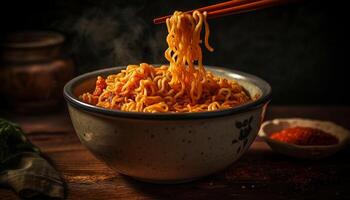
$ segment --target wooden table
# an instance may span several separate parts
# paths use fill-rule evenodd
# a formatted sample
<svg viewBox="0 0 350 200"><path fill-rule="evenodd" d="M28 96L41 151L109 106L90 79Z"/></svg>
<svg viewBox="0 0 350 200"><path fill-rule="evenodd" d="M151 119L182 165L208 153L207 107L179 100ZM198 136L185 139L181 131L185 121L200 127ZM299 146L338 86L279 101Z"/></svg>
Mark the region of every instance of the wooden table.
<svg viewBox="0 0 350 200"><path fill-rule="evenodd" d="M293 199L297 198L318 199L350 199L350 147L329 158L318 161L305 161L294 159L274 153L263 141L257 139L240 160L221 172L191 183L172 185L161 185L142 183L114 172L101 162L94 158L80 143L72 128L67 113L59 113L43 116L29 117L8 115L8 118L21 124L31 141L50 157L67 182L67 199L74 199L205 199ZM268 119L279 117L303 117L330 120L350 129L350 107L320 106L271 106L267 114ZM4 200L11 199L17 199L16 195L10 190L0 189L0 199Z"/></svg>

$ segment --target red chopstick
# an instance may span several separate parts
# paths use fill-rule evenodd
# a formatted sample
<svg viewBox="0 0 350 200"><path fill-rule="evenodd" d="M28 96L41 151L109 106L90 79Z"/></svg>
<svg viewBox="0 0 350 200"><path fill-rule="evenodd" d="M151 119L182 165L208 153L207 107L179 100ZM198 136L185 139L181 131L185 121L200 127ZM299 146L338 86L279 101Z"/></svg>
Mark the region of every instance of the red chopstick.
<svg viewBox="0 0 350 200"><path fill-rule="evenodd" d="M202 11L200 12L206 11L207 13L207 18L209 19L224 16L233 14L237 14L247 12L261 9L274 6L285 4L289 2L291 2L291 0L233 0L229 1L204 7L195 10L197 10ZM169 18L172 16L170 15L162 17L156 18L153 20L154 24L160 24L165 22L167 18ZM188 11L185 13L190 13L194 11L194 10L190 10L192 11Z"/></svg>

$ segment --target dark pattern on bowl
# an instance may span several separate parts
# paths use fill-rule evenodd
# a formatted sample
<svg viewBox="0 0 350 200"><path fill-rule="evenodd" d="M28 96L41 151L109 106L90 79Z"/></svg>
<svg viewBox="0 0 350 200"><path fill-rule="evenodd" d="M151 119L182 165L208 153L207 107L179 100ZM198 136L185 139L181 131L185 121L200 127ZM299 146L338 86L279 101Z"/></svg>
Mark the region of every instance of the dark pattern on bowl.
<svg viewBox="0 0 350 200"><path fill-rule="evenodd" d="M244 121L238 121L235 123L235 127L240 130L239 134L239 138L238 139L241 143L242 145L239 146L237 150L237 153L240 153L246 146L248 142L248 137L252 130L251 123L253 119L253 116L250 116L249 119L245 119Z"/></svg>

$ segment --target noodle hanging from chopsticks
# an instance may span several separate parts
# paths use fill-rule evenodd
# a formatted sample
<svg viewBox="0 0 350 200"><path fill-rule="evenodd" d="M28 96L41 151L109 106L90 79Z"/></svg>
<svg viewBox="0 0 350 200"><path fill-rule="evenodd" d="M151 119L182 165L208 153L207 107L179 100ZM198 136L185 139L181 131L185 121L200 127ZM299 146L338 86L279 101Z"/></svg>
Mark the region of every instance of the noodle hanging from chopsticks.
<svg viewBox="0 0 350 200"><path fill-rule="evenodd" d="M193 112L210 111L229 108L249 102L251 99L242 87L234 80L228 80L214 75L210 72L206 71L202 64L201 35L203 24L205 29L204 45L210 51L214 50L209 44L209 26L206 20L206 12L195 11L191 14L175 11L171 18L167 19L166 23L168 31L166 40L168 44L168 48L165 52L165 58L170 62L169 66L164 65L159 67L155 67L145 63L138 65L130 65L124 70L117 74L110 75L105 79L99 76L96 82L96 87L94 93L85 93L79 97L81 100L90 104L106 108L125 111L142 112Z"/></svg>

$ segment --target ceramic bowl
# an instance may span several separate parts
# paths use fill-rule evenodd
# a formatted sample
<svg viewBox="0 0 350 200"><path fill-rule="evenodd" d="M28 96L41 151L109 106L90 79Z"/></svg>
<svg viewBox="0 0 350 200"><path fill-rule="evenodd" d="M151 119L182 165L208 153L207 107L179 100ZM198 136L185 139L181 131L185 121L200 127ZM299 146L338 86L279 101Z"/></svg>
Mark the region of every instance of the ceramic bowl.
<svg viewBox="0 0 350 200"><path fill-rule="evenodd" d="M105 77L110 74L117 73L126 67L112 68L96 71L79 76L68 82L64 89L64 93L73 125L80 140L96 157L118 172L145 181L159 183L176 183L189 181L222 170L238 159L248 148L255 138L257 134L264 116L266 107L270 99L271 89L268 83L255 76L241 72L215 67L209 67L205 68L217 75L230 79L235 79L247 90L252 97L258 97L254 101L234 108L217 111L194 113L154 113L126 112L101 108L81 102L77 97L85 91L93 91L95 79L99 75Z"/></svg>
<svg viewBox="0 0 350 200"><path fill-rule="evenodd" d="M320 159L331 155L335 153L349 144L350 138L350 131L332 122L316 120L296 118L276 119L269 121L264 122L261 127L259 134L268 144L272 149L274 151L286 155L298 158L307 159ZM324 131L333 135L338 138L339 142L338 144L332 145L309 146L305 146L297 145L286 143L271 139L270 135L274 133L282 130L286 128L295 127L297 126L316 128Z"/></svg>

